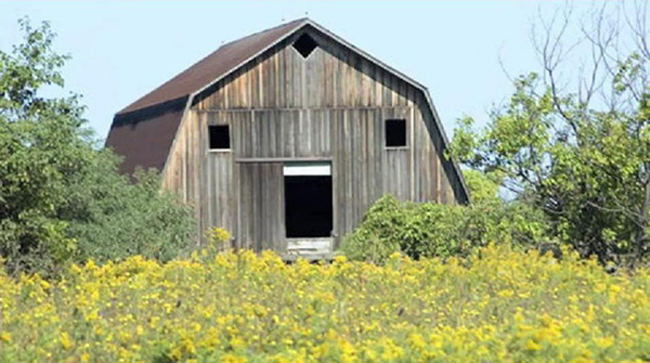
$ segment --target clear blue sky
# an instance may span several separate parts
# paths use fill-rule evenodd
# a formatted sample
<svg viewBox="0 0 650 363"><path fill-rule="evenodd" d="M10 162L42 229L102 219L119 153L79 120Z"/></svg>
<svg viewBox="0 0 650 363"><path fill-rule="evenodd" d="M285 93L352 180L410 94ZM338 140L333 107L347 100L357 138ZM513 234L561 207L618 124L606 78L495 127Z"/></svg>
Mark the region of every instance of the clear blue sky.
<svg viewBox="0 0 650 363"><path fill-rule="evenodd" d="M115 112L161 84L217 48L221 44L296 18L307 16L366 51L428 87L450 137L457 118L468 114L484 121L491 105L505 100L512 88L499 62L500 58L510 74L515 75L540 68L529 39L531 26L540 11L548 16L566 4L560 1L453 1L443 2L403 1L334 1L184 2L23 2L0 2L0 49L7 51L11 45L21 40L16 19L26 15L34 22L49 20L58 34L55 49L73 56L65 69L66 88L83 95L88 109L86 117L101 139L105 138ZM578 10L590 8L592 4L586 1L575 5Z"/></svg>

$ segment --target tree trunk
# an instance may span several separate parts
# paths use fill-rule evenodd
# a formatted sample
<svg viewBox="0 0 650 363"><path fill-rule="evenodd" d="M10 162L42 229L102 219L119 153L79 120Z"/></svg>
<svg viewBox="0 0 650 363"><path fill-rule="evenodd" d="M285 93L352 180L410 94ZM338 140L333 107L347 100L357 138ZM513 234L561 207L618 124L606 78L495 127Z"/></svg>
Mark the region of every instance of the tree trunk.
<svg viewBox="0 0 650 363"><path fill-rule="evenodd" d="M648 217L648 210L650 207L650 181L647 177L644 186L644 196L642 204L639 218L639 222L637 225L638 230L636 239L635 244L635 257L634 255L635 264L640 263L642 259L645 252L645 245L647 241Z"/></svg>

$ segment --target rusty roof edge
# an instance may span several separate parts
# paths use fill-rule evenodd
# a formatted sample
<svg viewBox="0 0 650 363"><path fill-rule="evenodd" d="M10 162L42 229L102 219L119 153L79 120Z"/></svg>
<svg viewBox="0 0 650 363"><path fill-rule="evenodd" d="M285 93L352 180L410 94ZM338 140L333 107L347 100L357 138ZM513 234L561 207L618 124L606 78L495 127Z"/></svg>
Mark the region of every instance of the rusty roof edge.
<svg viewBox="0 0 650 363"><path fill-rule="evenodd" d="M248 63L284 40L288 37L293 34L311 21L307 18L300 18L291 22L296 22L295 26L277 39L262 49L238 64L220 76L216 78L191 94L190 95L191 99L200 94L207 89L211 87ZM287 24L292 23L288 22Z"/></svg>
<svg viewBox="0 0 650 363"><path fill-rule="evenodd" d="M137 120L150 118L150 115L159 112L170 109L179 109L178 105L185 103L189 95L185 95L180 97L134 110L126 112L119 112L114 115L113 122L110 128L121 126L123 122L120 120L131 119L137 119Z"/></svg>
<svg viewBox="0 0 650 363"><path fill-rule="evenodd" d="M221 49L227 44L225 44L220 46L212 52L208 54L202 58L198 61L192 64L181 71L177 73L169 79L137 99L124 107L117 112L116 115L129 113L136 112L141 109L152 107L154 107L160 103L155 103L131 110L129 110L133 105L137 103L141 100L152 94L160 89L168 83L176 79L183 74L189 69L208 58ZM189 96L189 93L179 97L180 98ZM233 41L228 44L229 44L235 42Z"/></svg>
<svg viewBox="0 0 650 363"><path fill-rule="evenodd" d="M307 18L300 18L266 29L260 31L231 41L221 45L216 49L199 60L175 75L165 82L145 94L133 102L124 107L119 111L116 114L128 113L136 111L140 109L129 110L130 107L138 102L142 99L157 91L168 83L180 76L195 65L210 57L215 53L233 44L250 38L263 33L268 32L289 24L293 22L297 23L296 27L285 34L286 35L293 33L296 29L304 25L305 21L310 20ZM225 74L231 74L233 70L239 69L242 65L247 63L251 59L248 59L234 67ZM198 93L208 87L202 87L199 91L195 91L194 94L198 94ZM157 103L142 107L146 108L155 106ZM192 92L179 97L192 96ZM212 85L217 82L212 82L207 86ZM269 48L265 48L261 53ZM275 41L273 45L278 44ZM280 38L284 39L285 35Z"/></svg>
<svg viewBox="0 0 650 363"><path fill-rule="evenodd" d="M312 26L350 49L366 58L380 67L418 88L424 95L430 109L431 109L436 125L440 131L445 148L449 146L450 143L445 132L438 113L434 105L428 90L426 87L400 71L386 64L368 53L353 45L344 39L338 36L314 21L310 19L306 19L306 23ZM452 164L456 170L458 176L461 184L465 192L468 202L470 199L469 193L460 167L455 159L451 158Z"/></svg>
<svg viewBox="0 0 650 363"><path fill-rule="evenodd" d="M253 37L264 33L276 30L284 26L288 25L292 23L301 24L310 19L306 17L298 18L278 25L270 28L259 31L237 39L233 40L222 45L220 48L226 47L233 44ZM292 30L288 32L292 32Z"/></svg>

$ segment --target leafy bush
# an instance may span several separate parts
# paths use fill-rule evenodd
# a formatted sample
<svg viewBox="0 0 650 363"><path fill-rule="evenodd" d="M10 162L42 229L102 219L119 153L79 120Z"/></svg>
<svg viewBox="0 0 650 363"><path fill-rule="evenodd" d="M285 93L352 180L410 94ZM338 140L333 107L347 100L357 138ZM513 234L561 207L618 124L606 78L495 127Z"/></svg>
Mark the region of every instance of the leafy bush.
<svg viewBox="0 0 650 363"><path fill-rule="evenodd" d="M561 261L534 253L516 251L504 245L492 245L465 259L423 259L416 261L395 254L382 266L361 262L350 262L339 256L332 264L311 264L302 259L289 266L273 253L229 252L210 259L179 260L163 264L138 257L99 266L94 263L71 267L63 280L52 282L33 275L16 280L0 272L0 362L7 362L413 362L643 362L650 356L650 271L642 267L633 274L607 275L595 260L582 260L574 253L567 253Z"/></svg>
<svg viewBox="0 0 650 363"><path fill-rule="evenodd" d="M68 262L92 257L101 260L120 258L135 254L166 260L180 254L189 246L193 222L187 208L175 202L172 197L160 192L160 184L153 172L138 174L138 183L132 183L118 172L119 159L108 150L98 150L93 133L85 127L85 121L82 117L84 109L76 95L60 98L46 98L41 96L42 87L63 88L61 69L68 57L56 53L51 49L54 36L46 22L40 28L32 28L27 20L20 20L25 33L24 42L14 47L11 53L0 52L0 255L6 259L6 267L13 272L28 271L55 272Z"/></svg>
<svg viewBox="0 0 650 363"><path fill-rule="evenodd" d="M78 240L79 252L75 257L79 262L91 258L97 261L105 261L119 259L134 255L140 255L162 261L167 261L186 254L190 249L195 231L195 224L189 208L179 203L173 195L161 191L161 184L159 176L155 171L146 172L139 170L135 176L137 182L133 183L126 177L119 174L115 163L106 165L116 169L106 173L93 172L85 183L75 185L74 189L86 191L77 194L75 198L69 198L68 203L76 205L77 215L70 215L69 233Z"/></svg>
<svg viewBox="0 0 650 363"><path fill-rule="evenodd" d="M400 251L415 259L422 257L437 257L466 256L477 247L485 246L491 242L513 243L520 246L532 246L543 241L547 225L540 213L524 204L513 202L508 203L497 198L488 199L465 206L444 205L433 202L421 203L399 203L392 195L386 195L380 199L368 210L361 223L353 233L345 238L341 251L348 257L355 260L363 260L381 263L393 252Z"/></svg>

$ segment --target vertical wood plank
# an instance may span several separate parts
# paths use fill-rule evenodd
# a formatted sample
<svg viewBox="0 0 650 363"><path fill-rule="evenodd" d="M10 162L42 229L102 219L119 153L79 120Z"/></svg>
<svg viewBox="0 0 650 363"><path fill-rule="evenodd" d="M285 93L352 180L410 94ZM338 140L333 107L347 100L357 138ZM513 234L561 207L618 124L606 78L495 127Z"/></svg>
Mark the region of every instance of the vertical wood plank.
<svg viewBox="0 0 650 363"><path fill-rule="evenodd" d="M194 106L178 135L163 181L164 188L178 192L186 203L195 203L199 230L222 224L237 236L237 244L246 247L282 249L284 241L284 211L282 168L281 163L253 166L235 163L234 159L250 157L332 157L334 213L334 230L340 236L351 232L371 204L384 193L391 192L401 200L436 200L442 203L454 203L459 186L457 178L449 173L450 164L437 152L441 139L431 113L421 92L400 79L321 36L318 40L321 46L305 60L286 43L269 51L269 56L262 57L223 80L218 89ZM386 150L384 135L384 120L393 117L406 118L408 147L402 150ZM207 124L230 123L232 153L208 153Z"/></svg>

